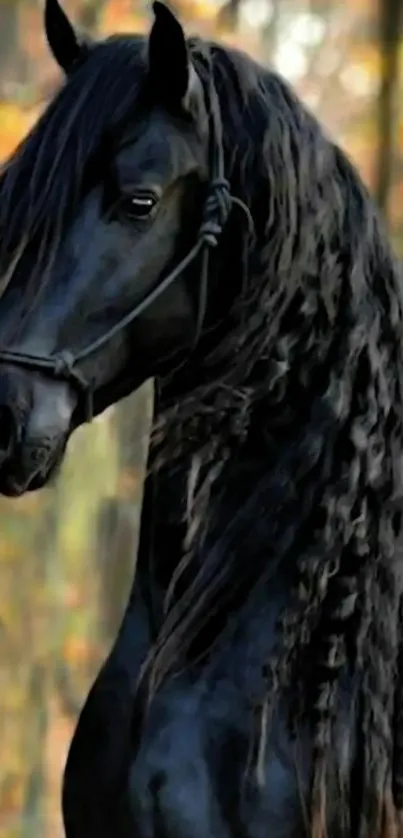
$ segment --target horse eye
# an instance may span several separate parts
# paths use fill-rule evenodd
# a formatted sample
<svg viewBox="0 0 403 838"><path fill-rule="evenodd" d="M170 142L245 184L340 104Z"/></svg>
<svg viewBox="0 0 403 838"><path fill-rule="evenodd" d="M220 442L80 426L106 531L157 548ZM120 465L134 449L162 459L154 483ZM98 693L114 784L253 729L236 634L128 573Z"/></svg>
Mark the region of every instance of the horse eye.
<svg viewBox="0 0 403 838"><path fill-rule="evenodd" d="M121 209L124 215L129 219L137 220L141 219L145 219L149 217L156 206L157 202L157 197L151 193L142 193L125 197L121 202Z"/></svg>

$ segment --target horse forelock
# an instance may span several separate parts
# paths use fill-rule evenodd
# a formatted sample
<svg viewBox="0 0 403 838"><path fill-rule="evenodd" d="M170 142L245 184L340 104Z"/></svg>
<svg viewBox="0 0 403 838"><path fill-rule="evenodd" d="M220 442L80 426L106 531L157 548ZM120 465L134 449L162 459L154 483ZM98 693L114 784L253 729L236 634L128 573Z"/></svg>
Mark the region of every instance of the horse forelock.
<svg viewBox="0 0 403 838"><path fill-rule="evenodd" d="M20 280L25 290L34 294L45 281L52 259L78 206L84 191L95 178L101 180L109 164L112 144L128 121L135 113L146 69L144 37L113 37L92 47L87 58L63 84L31 130L0 170L0 260L3 288L9 281L18 279L17 267L33 245L39 253L29 272L21 272Z"/></svg>

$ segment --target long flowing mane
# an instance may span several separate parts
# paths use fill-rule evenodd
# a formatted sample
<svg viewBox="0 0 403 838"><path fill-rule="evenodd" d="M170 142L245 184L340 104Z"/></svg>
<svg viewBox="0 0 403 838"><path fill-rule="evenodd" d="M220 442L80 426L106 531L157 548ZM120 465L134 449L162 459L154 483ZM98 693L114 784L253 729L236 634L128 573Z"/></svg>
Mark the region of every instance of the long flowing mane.
<svg viewBox="0 0 403 838"><path fill-rule="evenodd" d="M152 693L166 677L205 648L206 626L212 643L219 640L232 609L247 605L249 594L259 585L270 585L280 565L288 569L295 592L293 607L287 610L279 627L277 652L267 663L267 687L257 750L258 763L264 751L268 712L280 690L297 687L291 722L308 713L316 733L312 797L314 835L323 833L326 782L340 682L346 672L356 680L360 730L357 767L353 780L343 765L338 766L341 834L379 835L392 799L403 808L403 696L400 550L397 546L402 526L403 371L401 274L371 200L352 165L281 79L233 51L191 40L191 54L205 87L212 71L220 105L227 178L253 214L256 238L253 242L238 220L233 220L222 250L223 281L240 287L226 330L206 355L196 352L193 361L162 383L153 436L150 470L181 469L187 473L185 553L174 573L166 598L165 618L145 668ZM42 256L27 284L35 292L90 179L99 177L108 145L135 113L145 63L143 38L114 38L98 46L67 83L0 174L1 270L11 276L38 236ZM241 446L248 451L255 477L252 492L236 457ZM224 523L220 513L230 484L236 499ZM352 780L358 800L351 806ZM231 244L237 263L228 256ZM350 827L343 820L350 811Z"/></svg>
<svg viewBox="0 0 403 838"><path fill-rule="evenodd" d="M340 834L378 835L388 821L393 794L399 809L403 804L402 722L401 621L399 614L402 591L399 539L402 523L402 409L403 383L401 274L369 195L344 153L335 146L282 80L235 53L213 47L214 78L220 99L228 173L232 186L253 211L257 237L249 256L244 290L233 311L233 326L205 361L201 386L175 396L158 418L154 432L155 463L189 461L186 551L168 590L165 621L149 660L151 690L189 655L206 648L206 626L213 618L219 635L230 616L258 585L269 584L280 565L287 567L295 590L294 606L285 613L278 634L278 651L267 667L267 689L256 759L263 759L268 714L279 690L299 686L292 722L307 713L315 729L312 801L313 835L324 835L327 774L340 682L346 672L356 681L361 737L354 778L346 776L346 766L339 765ZM262 466L252 492L243 493L237 450L249 437L258 436ZM216 511L228 485L238 486L237 509L225 526ZM356 801L351 805L352 782Z"/></svg>

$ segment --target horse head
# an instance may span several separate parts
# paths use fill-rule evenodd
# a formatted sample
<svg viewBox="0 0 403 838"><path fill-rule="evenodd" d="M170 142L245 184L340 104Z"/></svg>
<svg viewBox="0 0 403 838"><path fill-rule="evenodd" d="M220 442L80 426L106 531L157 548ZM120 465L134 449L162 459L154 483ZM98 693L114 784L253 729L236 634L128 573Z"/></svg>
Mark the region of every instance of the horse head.
<svg viewBox="0 0 403 838"><path fill-rule="evenodd" d="M16 495L45 484L62 457L70 433L80 423L138 387L147 378L170 373L187 359L203 328L224 315L207 300L208 253L216 246L233 204L223 170L219 112L213 89L203 84L193 62L181 25L163 3L154 3L154 20L149 36L116 37L90 44L79 37L56 0L48 0L45 15L46 36L51 50L66 77L64 86L2 172L0 186L4 234L1 257L5 289L1 301L0 326L3 348L0 354L0 491Z"/></svg>

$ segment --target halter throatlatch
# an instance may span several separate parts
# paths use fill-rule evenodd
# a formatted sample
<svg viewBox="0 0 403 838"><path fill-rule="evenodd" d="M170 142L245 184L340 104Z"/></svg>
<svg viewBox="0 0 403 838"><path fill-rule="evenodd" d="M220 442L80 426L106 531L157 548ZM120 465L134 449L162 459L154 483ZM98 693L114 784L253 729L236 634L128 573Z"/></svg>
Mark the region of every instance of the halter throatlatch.
<svg viewBox="0 0 403 838"><path fill-rule="evenodd" d="M234 205L242 209L247 218L249 228L253 230L253 223L249 209L241 200L231 195L229 183L225 177L224 166L221 115L217 96L211 73L210 80L210 141L211 179L203 208L202 219L196 242L188 253L171 272L154 289L117 323L83 349L75 353L65 349L56 355L47 357L9 350L0 350L0 362L22 367L39 372L47 372L54 378L71 383L85 400L85 419L89 423L93 416L93 383L86 378L78 366L79 362L84 360L108 343L111 339L138 318L159 296L163 294L200 254L201 258L201 267L195 344L200 339L207 304L209 256L211 249L216 247Z"/></svg>

